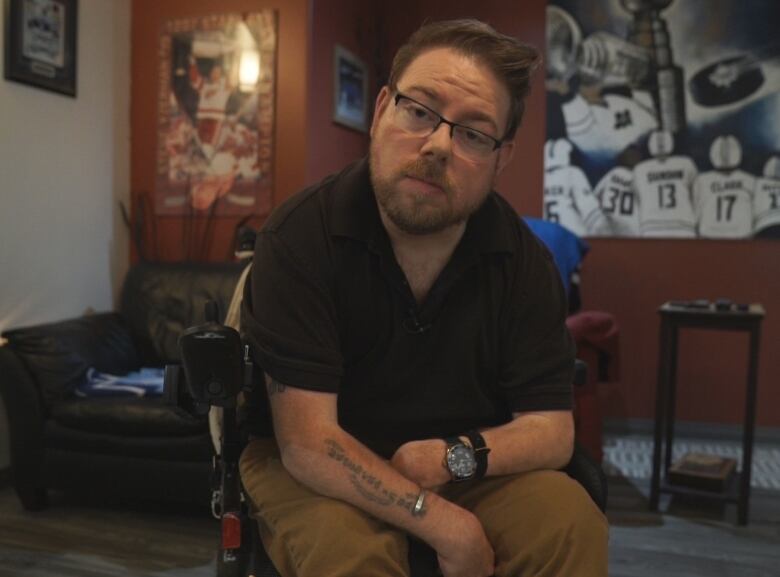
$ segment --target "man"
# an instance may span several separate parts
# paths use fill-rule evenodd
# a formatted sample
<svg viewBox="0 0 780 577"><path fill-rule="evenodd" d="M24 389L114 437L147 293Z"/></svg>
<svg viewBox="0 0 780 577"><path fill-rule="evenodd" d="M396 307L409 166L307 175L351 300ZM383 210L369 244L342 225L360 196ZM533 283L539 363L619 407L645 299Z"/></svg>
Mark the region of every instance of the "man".
<svg viewBox="0 0 780 577"><path fill-rule="evenodd" d="M564 325L566 307L558 274L550 257L506 203L490 189L510 158L537 52L477 21L450 21L423 26L395 56L388 84L378 94L371 130L370 160L358 162L279 206L258 236L252 276L245 292L241 324L257 362L265 371L275 439L255 439L241 455L241 477L257 516L265 548L284 577L408 576L407 534L433 546L444 577L547 575L606 575L606 521L581 487L557 470L566 464L572 451L571 389L573 346Z"/></svg>

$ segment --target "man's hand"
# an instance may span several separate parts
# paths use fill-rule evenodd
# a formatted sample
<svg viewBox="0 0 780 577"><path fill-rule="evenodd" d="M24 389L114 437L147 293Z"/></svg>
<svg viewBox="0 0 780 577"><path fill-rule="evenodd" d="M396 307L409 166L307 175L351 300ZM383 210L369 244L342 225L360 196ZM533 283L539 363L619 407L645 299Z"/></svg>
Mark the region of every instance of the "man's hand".
<svg viewBox="0 0 780 577"><path fill-rule="evenodd" d="M436 548L438 560L443 577L488 577L493 575L495 570L495 561L494 552L484 533L482 526L476 517L469 513L464 523L457 523L456 538L448 541L446 545Z"/></svg>
<svg viewBox="0 0 780 577"><path fill-rule="evenodd" d="M450 481L450 475L444 464L444 459L446 452L446 442L442 439L429 439L431 440L411 441L400 446L390 460L390 465L405 477L419 484L422 488L433 489Z"/></svg>

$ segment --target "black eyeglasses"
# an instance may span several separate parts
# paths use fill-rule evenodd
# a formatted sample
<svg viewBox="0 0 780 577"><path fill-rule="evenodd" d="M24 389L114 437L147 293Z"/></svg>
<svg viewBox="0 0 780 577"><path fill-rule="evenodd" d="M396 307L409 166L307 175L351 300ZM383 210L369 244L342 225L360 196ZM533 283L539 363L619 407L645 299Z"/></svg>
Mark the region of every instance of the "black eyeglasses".
<svg viewBox="0 0 780 577"><path fill-rule="evenodd" d="M394 100L397 112L395 119L397 126L410 134L421 137L428 136L434 133L442 123L449 126L454 151L461 156L478 160L483 159L502 146L503 141L470 127L449 121L427 106L397 91Z"/></svg>

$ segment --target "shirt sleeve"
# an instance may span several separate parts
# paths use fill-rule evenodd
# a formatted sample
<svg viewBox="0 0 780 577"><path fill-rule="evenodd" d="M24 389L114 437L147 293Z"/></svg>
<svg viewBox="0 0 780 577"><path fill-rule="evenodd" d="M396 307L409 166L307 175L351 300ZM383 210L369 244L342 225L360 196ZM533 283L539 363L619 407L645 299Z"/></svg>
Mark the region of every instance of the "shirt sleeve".
<svg viewBox="0 0 780 577"><path fill-rule="evenodd" d="M294 254L274 231L263 231L257 236L251 276L245 289L241 320L244 337L250 344L254 360L271 377L286 385L323 392L337 392L343 375L343 363L338 335L335 307L327 285L301 257Z"/></svg>
<svg viewBox="0 0 780 577"><path fill-rule="evenodd" d="M574 373L575 345L566 326L567 305L560 276L549 251L526 230L524 244L511 290L502 335L502 364L499 381L510 410L514 412L545 410L568 410L572 408L572 385Z"/></svg>

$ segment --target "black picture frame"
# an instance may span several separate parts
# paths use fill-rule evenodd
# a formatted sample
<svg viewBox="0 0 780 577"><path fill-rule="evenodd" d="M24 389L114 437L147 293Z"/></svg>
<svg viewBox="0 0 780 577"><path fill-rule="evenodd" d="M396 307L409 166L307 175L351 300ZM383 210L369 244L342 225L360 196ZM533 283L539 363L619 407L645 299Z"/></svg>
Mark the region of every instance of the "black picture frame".
<svg viewBox="0 0 780 577"><path fill-rule="evenodd" d="M77 38L78 0L5 0L5 63L4 74L6 79L70 96L75 98L77 83Z"/></svg>

